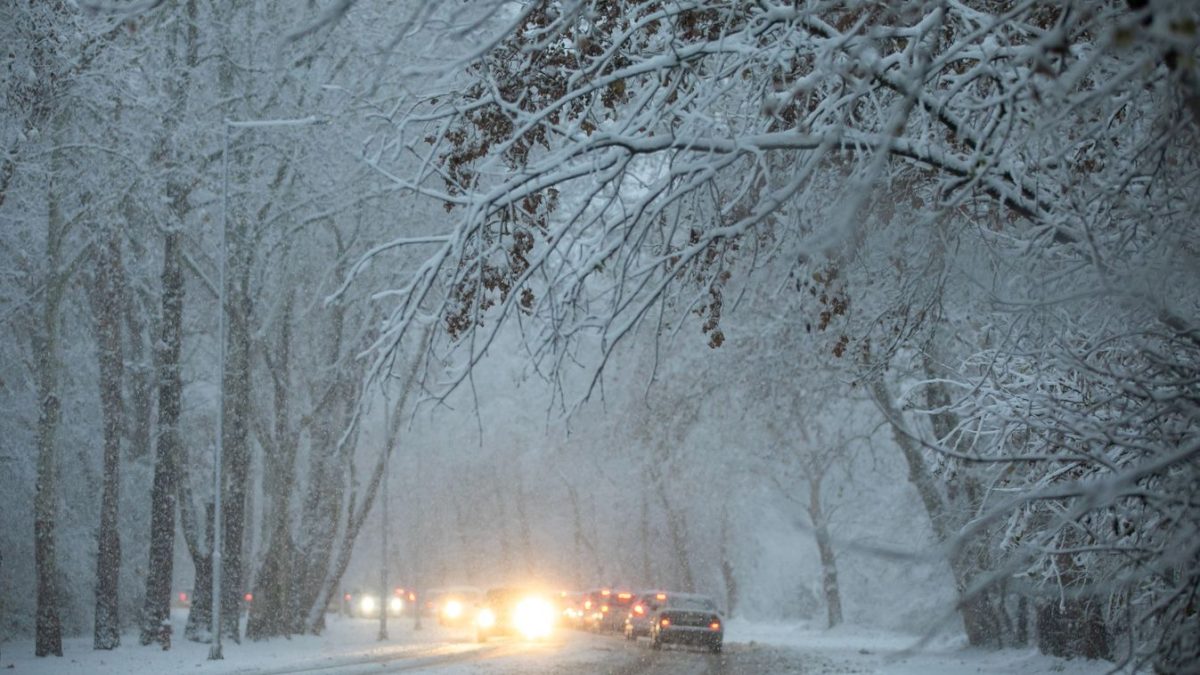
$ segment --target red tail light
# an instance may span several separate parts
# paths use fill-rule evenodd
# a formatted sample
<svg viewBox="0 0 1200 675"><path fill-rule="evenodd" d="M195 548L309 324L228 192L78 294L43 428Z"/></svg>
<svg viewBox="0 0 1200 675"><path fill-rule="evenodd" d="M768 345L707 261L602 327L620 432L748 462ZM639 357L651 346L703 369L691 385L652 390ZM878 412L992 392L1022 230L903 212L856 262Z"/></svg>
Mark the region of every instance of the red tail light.
<svg viewBox="0 0 1200 675"><path fill-rule="evenodd" d="M246 593L244 596L244 601L248 603L253 601L253 594L251 593Z"/></svg>
<svg viewBox="0 0 1200 675"><path fill-rule="evenodd" d="M656 599L661 601L666 599L666 597L667 597L665 593L660 593L656 594Z"/></svg>
<svg viewBox="0 0 1200 675"><path fill-rule="evenodd" d="M183 592L179 593L179 598L180 602L187 602L188 598L188 596L186 592Z"/></svg>
<svg viewBox="0 0 1200 675"><path fill-rule="evenodd" d="M662 618L660 622L661 627L666 627L670 626L670 620L667 618Z"/></svg>
<svg viewBox="0 0 1200 675"><path fill-rule="evenodd" d="M589 610L592 608L593 604L591 600L587 600L584 604L584 608Z"/></svg>
<svg viewBox="0 0 1200 675"><path fill-rule="evenodd" d="M638 615L644 615L645 611L644 607L640 604L638 604L633 607L633 612Z"/></svg>
<svg viewBox="0 0 1200 675"><path fill-rule="evenodd" d="M606 605L602 605L601 607L601 611L602 613L606 613L609 611L609 607Z"/></svg>
<svg viewBox="0 0 1200 675"><path fill-rule="evenodd" d="M633 596L629 593L619 593L617 597L621 600L628 600Z"/></svg>
<svg viewBox="0 0 1200 675"><path fill-rule="evenodd" d="M348 593L344 595L344 600L349 603L352 599L352 595Z"/></svg>
<svg viewBox="0 0 1200 675"><path fill-rule="evenodd" d="M711 630L720 630L721 626L720 622L714 621L709 626Z"/></svg>

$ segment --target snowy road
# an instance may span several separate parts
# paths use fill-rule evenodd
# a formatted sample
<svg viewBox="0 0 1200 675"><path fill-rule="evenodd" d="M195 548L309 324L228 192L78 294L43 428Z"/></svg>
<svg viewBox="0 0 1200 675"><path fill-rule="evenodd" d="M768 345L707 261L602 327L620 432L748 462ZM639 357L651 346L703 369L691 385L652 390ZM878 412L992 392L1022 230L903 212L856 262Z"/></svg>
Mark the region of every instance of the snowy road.
<svg viewBox="0 0 1200 675"><path fill-rule="evenodd" d="M964 649L959 640L942 640L915 654L906 653L917 637L847 625L832 631L795 624L751 624L734 621L727 625L725 652L717 656L701 650L668 647L659 652L650 649L645 639L633 644L618 636L562 630L542 643L500 638L480 645L469 632L427 624L418 632L406 621L392 624L388 640L377 641L378 623L362 619L344 619L332 614L323 635L225 644L225 660L208 661L208 645L177 639L170 651L137 645L136 635L126 632L121 646L111 651L93 651L90 636L65 639L63 658L34 658L32 640L5 641L0 654L0 670L16 674L91 675L95 673L230 675L282 675L286 673L374 675L393 673L433 673L439 675L574 675L579 673L618 675L716 675L885 673L891 675L952 675L966 672L1011 675L1038 673L1069 675L1105 672L1111 664L1079 660L1065 661L1039 655L1033 649L990 651ZM175 613L176 636L181 633L186 612Z"/></svg>

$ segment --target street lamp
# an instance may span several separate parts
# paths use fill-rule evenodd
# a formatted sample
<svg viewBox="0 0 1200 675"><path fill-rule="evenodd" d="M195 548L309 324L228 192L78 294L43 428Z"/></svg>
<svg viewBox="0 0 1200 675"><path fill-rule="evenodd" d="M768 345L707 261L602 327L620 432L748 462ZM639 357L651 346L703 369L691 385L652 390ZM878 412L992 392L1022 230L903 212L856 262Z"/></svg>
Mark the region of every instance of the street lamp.
<svg viewBox="0 0 1200 675"><path fill-rule="evenodd" d="M381 542L381 590L380 594L381 600L380 620L378 640L382 641L388 639L387 622L387 616L394 596L389 593L388 563L388 484L389 462L392 442L390 417L391 413L391 405L385 388L384 395L384 449L382 485Z"/></svg>
<svg viewBox="0 0 1200 675"><path fill-rule="evenodd" d="M214 507L212 565L212 625L213 639L209 654L209 660L223 660L221 636L221 590L223 534L222 499L223 430L224 426L224 375L226 356L225 315L226 309L225 286L226 262L226 235L228 216L229 170L229 150L230 130L234 128L257 128L316 125L328 123L325 119L313 116L303 118L255 120L223 120L222 179L222 207L220 257L218 286L219 304L218 338L219 346L219 393L217 431L214 458Z"/></svg>

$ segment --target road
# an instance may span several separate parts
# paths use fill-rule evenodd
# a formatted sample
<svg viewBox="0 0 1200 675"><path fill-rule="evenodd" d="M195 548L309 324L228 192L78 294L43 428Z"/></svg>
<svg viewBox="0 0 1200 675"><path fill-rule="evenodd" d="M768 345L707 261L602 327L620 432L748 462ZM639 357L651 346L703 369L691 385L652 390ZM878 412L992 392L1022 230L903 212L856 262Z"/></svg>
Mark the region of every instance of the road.
<svg viewBox="0 0 1200 675"><path fill-rule="evenodd" d="M433 622L417 632L407 620L389 625L389 639L379 641L377 621L330 616L322 635L304 635L261 641L226 642L223 661L208 660L209 645L178 639L169 651L138 645L136 633L126 633L120 647L112 651L92 650L90 635L64 639L64 658L35 658L32 638L4 642L0 672L22 675L161 675L165 673L204 675L282 675L289 673L356 675L407 673L509 675L717 675L885 673L889 675L959 675L964 672L1006 675L1090 675L1108 670L1112 663L1051 659L1031 650L964 650L951 644L910 653L915 637L858 627L832 631L776 624L729 625L724 652L718 655L698 650L668 647L661 651L651 650L644 639L635 644L616 636L564 630L539 643L502 638L478 645L468 629L445 628ZM172 614L178 635L182 633L186 611Z"/></svg>
<svg viewBox="0 0 1200 675"><path fill-rule="evenodd" d="M819 658L807 657L794 650L751 644L727 644L724 653L712 654L704 650L669 646L661 650L651 650L647 641L629 642L620 637L565 630L544 641L530 642L514 638L498 638L484 644L475 643L467 634L435 630L425 636L428 640L362 653L346 653L336 658L322 658L318 662L281 664L277 667L238 670L247 675L281 675L291 673L363 675L414 672L443 674L476 673L503 675L590 673L616 675L730 675L768 673L834 673L849 672Z"/></svg>

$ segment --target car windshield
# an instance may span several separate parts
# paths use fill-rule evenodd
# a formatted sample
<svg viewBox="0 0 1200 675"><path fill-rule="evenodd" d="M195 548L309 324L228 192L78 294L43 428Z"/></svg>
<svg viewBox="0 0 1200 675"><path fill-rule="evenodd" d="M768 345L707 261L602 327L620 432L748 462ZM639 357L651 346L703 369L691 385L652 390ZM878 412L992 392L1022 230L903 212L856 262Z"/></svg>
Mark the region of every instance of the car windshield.
<svg viewBox="0 0 1200 675"><path fill-rule="evenodd" d="M674 596L669 599L666 604L671 609L699 611L716 611L715 603L711 599L702 597L684 597Z"/></svg>

